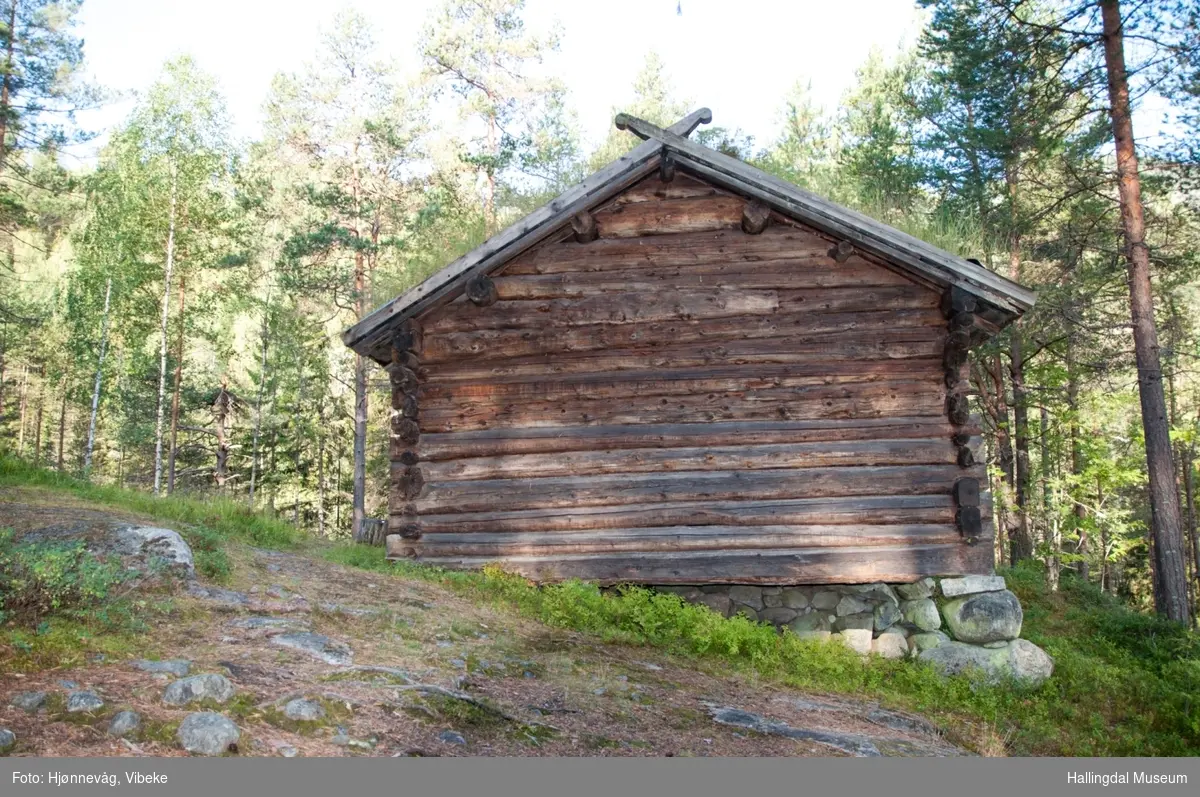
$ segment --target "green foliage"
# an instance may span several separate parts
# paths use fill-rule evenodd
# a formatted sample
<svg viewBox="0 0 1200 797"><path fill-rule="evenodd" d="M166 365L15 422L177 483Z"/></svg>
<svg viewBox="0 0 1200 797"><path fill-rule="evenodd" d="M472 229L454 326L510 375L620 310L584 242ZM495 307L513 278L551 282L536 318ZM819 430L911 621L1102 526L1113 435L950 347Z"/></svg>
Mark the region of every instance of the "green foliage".
<svg viewBox="0 0 1200 797"><path fill-rule="evenodd" d="M16 542L12 529L0 529L0 625L7 621L27 627L37 627L44 618L52 615L75 616L105 602L109 595L129 576L118 565L99 561L86 550L82 542Z"/></svg>
<svg viewBox="0 0 1200 797"><path fill-rule="evenodd" d="M588 633L605 642L655 647L676 655L708 659L795 687L869 696L941 718L967 743L975 741L962 729L993 727L1009 739L1010 753L1020 755L1200 755L1200 728L1194 708L1200 703L1200 638L1196 633L1129 610L1115 598L1068 576L1060 593L1048 592L1041 568L1035 563L1003 573L1027 610L1024 635L1056 658L1055 676L1037 690L987 685L965 678L943 679L930 668L911 661L865 660L840 644L805 640L738 616L726 619L704 607L637 586L606 591L578 580L542 587L493 567L480 572L449 571L406 562L388 563L381 548L345 545L324 550L327 559L351 566L439 583L474 599L511 609L548 625Z"/></svg>

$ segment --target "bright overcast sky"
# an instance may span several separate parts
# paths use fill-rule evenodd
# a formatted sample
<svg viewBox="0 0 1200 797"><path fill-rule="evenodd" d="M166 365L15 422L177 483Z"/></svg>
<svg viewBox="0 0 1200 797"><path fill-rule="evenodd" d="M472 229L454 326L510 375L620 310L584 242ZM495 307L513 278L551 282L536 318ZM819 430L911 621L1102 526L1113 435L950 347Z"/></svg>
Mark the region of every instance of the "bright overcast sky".
<svg viewBox="0 0 1200 797"><path fill-rule="evenodd" d="M875 45L889 55L916 39L921 14L909 0L782 0L750 3L725 0L609 0L599 3L527 0L527 25L540 30L557 21L563 32L561 51L551 56L550 69L565 81L589 142L599 142L611 121L611 109L630 95L632 80L647 52L654 50L664 59L678 96L714 111L714 124L742 129L763 145L773 136L783 95L796 79L810 80L815 102L831 108L854 80L854 72ZM98 84L124 92L147 87L167 59L187 52L219 80L238 138L256 137L261 121L260 108L276 72L296 70L315 53L319 32L340 8L355 7L374 22L381 49L415 70L416 38L435 0L362 0L356 3L283 0L85 0L79 19L89 73ZM131 106L126 101L80 119L89 128L102 130L120 122Z"/></svg>

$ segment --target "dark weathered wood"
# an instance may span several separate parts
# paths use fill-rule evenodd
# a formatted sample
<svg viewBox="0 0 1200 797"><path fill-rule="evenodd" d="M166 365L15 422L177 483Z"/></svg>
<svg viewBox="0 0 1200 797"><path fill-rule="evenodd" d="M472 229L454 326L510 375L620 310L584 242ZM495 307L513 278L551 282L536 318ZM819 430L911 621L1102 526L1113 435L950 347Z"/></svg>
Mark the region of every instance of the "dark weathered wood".
<svg viewBox="0 0 1200 797"><path fill-rule="evenodd" d="M886 495L758 501L689 501L610 506L573 507L569 513L556 508L538 508L525 510L424 515L420 519L421 526L430 533L525 532L716 525L753 527L768 525L935 524L955 526L955 507L950 495L937 495ZM393 517L402 517L407 524L416 520L401 510Z"/></svg>
<svg viewBox="0 0 1200 797"><path fill-rule="evenodd" d="M397 415L393 420L393 437L401 442L406 446L413 446L418 442L420 435L420 431L419 426L416 420Z"/></svg>
<svg viewBox="0 0 1200 797"><path fill-rule="evenodd" d="M968 401L966 395L948 395L946 404L948 417L951 423L957 425L962 425L968 422L970 413Z"/></svg>
<svg viewBox="0 0 1200 797"><path fill-rule="evenodd" d="M635 557L600 554L557 554L548 556L476 557L421 557L425 560L448 568L477 569L491 562L499 565L502 569L544 582L581 578L607 584L635 582L651 584L729 582L756 584L910 582L928 575L949 575L988 572L990 551L984 546L947 545L741 551L737 552L685 552L650 554Z"/></svg>
<svg viewBox="0 0 1200 797"><path fill-rule="evenodd" d="M713 195L723 193L709 184L685 174L677 172L671 181L662 181L661 176L661 160L660 162L660 174L649 176L612 198L610 205L627 204L639 202ZM610 206L606 205L598 210Z"/></svg>
<svg viewBox="0 0 1200 797"><path fill-rule="evenodd" d="M571 224L574 240L578 243L589 243L595 240L599 237L599 230L594 216L589 212L585 211L581 211L571 218Z"/></svg>
<svg viewBox="0 0 1200 797"><path fill-rule="evenodd" d="M943 292L942 309L947 320L961 313L974 313L977 306L977 300L974 295L957 286L952 286Z"/></svg>
<svg viewBox="0 0 1200 797"><path fill-rule="evenodd" d="M493 329L430 335L425 343L424 361L439 362L451 359L461 362L473 356L512 357L546 354L564 355L575 352L687 343L790 337L798 344L828 342L845 333L926 327L930 318L940 318L935 310L897 310L888 312L828 314L805 312L754 317L741 317L626 324L592 324L573 327L531 330Z"/></svg>
<svg viewBox="0 0 1200 797"><path fill-rule="evenodd" d="M655 202L631 203L596 212L595 221L601 238L633 238L645 236L715 231L736 228L740 225L744 200L734 196L717 194L712 196L677 199L666 199Z"/></svg>
<svg viewBox="0 0 1200 797"><path fill-rule="evenodd" d="M798 312L823 313L874 312L936 308L937 296L917 286L818 288L791 290L753 290L720 287L683 289L664 288L652 293L607 293L584 297L533 301L504 301L472 313L448 312L434 315L425 320L425 334L436 335L449 332L489 329L534 329L585 325L638 323L679 320L695 320L794 313Z"/></svg>
<svg viewBox="0 0 1200 797"><path fill-rule="evenodd" d="M980 501L980 484L979 479L971 477L963 477L954 481L953 486L953 495L956 505L960 507L969 507L978 506Z"/></svg>
<svg viewBox="0 0 1200 797"><path fill-rule="evenodd" d="M393 497L397 497L405 501L411 501L420 496L425 484L424 475L420 467L397 465L393 467L393 475L391 483Z"/></svg>
<svg viewBox="0 0 1200 797"><path fill-rule="evenodd" d="M965 537L977 537L981 535L983 529L982 524L982 517L979 507L971 506L963 506L958 509L956 515L956 521L958 528Z"/></svg>
<svg viewBox="0 0 1200 797"><path fill-rule="evenodd" d="M906 466L813 468L800 473L790 469L767 470L636 474L463 481L428 483L417 508L421 514L441 514L452 512L510 511L520 509L609 505L613 506L662 501L694 501L702 499L714 501L866 496L887 494L912 495L941 494L962 470L955 465L943 466Z"/></svg>
<svg viewBox="0 0 1200 797"><path fill-rule="evenodd" d="M614 552L636 553L709 550L792 549L854 546L951 544L961 541L960 531L951 524L920 524L916 525L859 525L805 526L775 525L745 528L738 526L714 526L633 528L615 528L596 531L473 533L421 533L417 553L421 556L492 556L539 555Z"/></svg>
<svg viewBox="0 0 1200 797"><path fill-rule="evenodd" d="M763 232L769 224L771 212L769 207L756 201L752 201L745 204L742 214L741 225L742 231L750 235L757 235Z"/></svg>
<svg viewBox="0 0 1200 797"><path fill-rule="evenodd" d="M499 299L497 289L492 279L487 274L478 274L466 283L465 294L471 303L479 307L489 307Z"/></svg>
<svg viewBox="0 0 1200 797"><path fill-rule="evenodd" d="M601 451L518 455L454 460L424 465L424 471L431 482L464 479L531 478L545 476L726 470L755 470L767 468L806 468L857 465L951 464L956 461L956 450L944 440L894 440L722 446L661 449L630 449L619 452Z"/></svg>

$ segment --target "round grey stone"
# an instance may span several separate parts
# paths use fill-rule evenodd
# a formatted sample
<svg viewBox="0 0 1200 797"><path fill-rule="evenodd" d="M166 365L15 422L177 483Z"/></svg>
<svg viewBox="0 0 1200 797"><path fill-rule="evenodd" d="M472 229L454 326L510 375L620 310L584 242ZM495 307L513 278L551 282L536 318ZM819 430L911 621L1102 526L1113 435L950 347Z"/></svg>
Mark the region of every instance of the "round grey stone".
<svg viewBox="0 0 1200 797"><path fill-rule="evenodd" d="M983 592L951 600L942 606L942 613L952 636L960 641L975 644L1009 640L1019 637L1023 619L1023 613L1018 598L1011 592L1006 590L1001 592Z"/></svg>
<svg viewBox="0 0 1200 797"><path fill-rule="evenodd" d="M845 616L871 612L873 608L869 602L853 595L844 595L838 602L835 612L837 616L841 617Z"/></svg>
<svg viewBox="0 0 1200 797"><path fill-rule="evenodd" d="M168 567L176 571L189 580L195 578L193 552L177 531L155 527L131 527L116 530L116 551L124 556L137 557L148 562L155 560L165 562Z"/></svg>
<svg viewBox="0 0 1200 797"><path fill-rule="evenodd" d="M929 662L943 675L955 675L973 671L979 672L988 683L995 683L1009 677L1026 686L1038 686L1051 676L1053 669L1053 661L1044 651L1026 640L1016 639L999 648L989 648L953 641L946 642L920 653L919 660Z"/></svg>
<svg viewBox="0 0 1200 797"><path fill-rule="evenodd" d="M467 741L461 733L451 730L447 730L440 733L438 737L439 740L445 743L457 745L466 745Z"/></svg>
<svg viewBox="0 0 1200 797"><path fill-rule="evenodd" d="M757 611L764 608L762 593L762 589L758 587L746 585L734 585L729 590L729 598L733 603L747 606Z"/></svg>
<svg viewBox="0 0 1200 797"><path fill-rule="evenodd" d="M77 690L69 693L67 698L66 709L67 713L91 712L99 710L104 707L104 702L100 697L90 690Z"/></svg>
<svg viewBox="0 0 1200 797"><path fill-rule="evenodd" d="M182 747L190 753L211 756L220 755L228 751L240 739L240 731L232 721L223 715L213 712L197 712L188 715L178 727L177 738Z"/></svg>
<svg viewBox="0 0 1200 797"><path fill-rule="evenodd" d="M830 626L826 618L822 615L818 613L808 613L796 617L788 626L798 635L810 632L823 632L823 634L828 635L830 631Z"/></svg>
<svg viewBox="0 0 1200 797"><path fill-rule="evenodd" d="M901 604L901 610L904 621L912 624L922 631L929 632L938 630L941 626L941 619L936 605L930 598L907 601Z"/></svg>
<svg viewBox="0 0 1200 797"><path fill-rule="evenodd" d="M732 604L727 594L717 593L703 593L698 600L698 603L704 605L724 617L728 617L731 609Z"/></svg>
<svg viewBox="0 0 1200 797"><path fill-rule="evenodd" d="M141 724L141 715L136 712L128 710L123 710L114 715L111 720L107 731L110 736L121 737L139 728Z"/></svg>
<svg viewBox="0 0 1200 797"><path fill-rule="evenodd" d="M841 597L837 592L830 590L819 591L814 594L811 600L811 604L814 608L824 610L832 610L837 607Z"/></svg>
<svg viewBox="0 0 1200 797"><path fill-rule="evenodd" d="M906 600L919 600L924 598L928 598L933 596L936 583L931 577L926 577L918 581L908 584L896 585L895 590L901 599Z"/></svg>
<svg viewBox="0 0 1200 797"><path fill-rule="evenodd" d="M764 607L768 609L773 608L779 608L783 606L782 596L782 592L769 593L764 589L762 597Z"/></svg>
<svg viewBox="0 0 1200 797"><path fill-rule="evenodd" d="M317 702L301 698L297 698L287 703L284 708L284 715L292 720L313 722L322 719L326 714L325 709Z"/></svg>
<svg viewBox="0 0 1200 797"><path fill-rule="evenodd" d="M852 630L873 630L874 626L874 614L868 611L861 613L838 617L834 624L834 628L839 631Z"/></svg>
<svg viewBox="0 0 1200 797"><path fill-rule="evenodd" d="M933 631L914 634L908 640L912 655L916 656L925 650L930 649L951 641L949 636L940 631Z"/></svg>
<svg viewBox="0 0 1200 797"><path fill-rule="evenodd" d="M876 606L874 613L874 627L876 632L882 632L893 626L895 623L900 621L901 615L898 605L890 601L886 601Z"/></svg>
<svg viewBox="0 0 1200 797"><path fill-rule="evenodd" d="M873 642L871 629L847 629L833 635L833 639L838 639L845 645L856 652L865 655L871 652Z"/></svg>
<svg viewBox="0 0 1200 797"><path fill-rule="evenodd" d="M796 610L782 607L771 607L763 610L760 614L761 619L777 626L787 625L798 616Z"/></svg>
<svg viewBox="0 0 1200 797"><path fill-rule="evenodd" d="M276 749L282 757L292 758L298 756L299 752L294 746L288 745L282 745Z"/></svg>
<svg viewBox="0 0 1200 797"><path fill-rule="evenodd" d="M133 662L133 666L141 671L153 673L165 673L179 677L184 677L188 675L192 661L184 659L173 659L160 661L138 660Z"/></svg>
<svg viewBox="0 0 1200 797"><path fill-rule="evenodd" d="M47 698L47 693L42 691L28 691L14 694L9 700L9 704L30 713L35 712L44 706Z"/></svg>
<svg viewBox="0 0 1200 797"><path fill-rule="evenodd" d="M809 597L803 590L796 588L790 588L783 590L781 595L782 603L784 607L797 610L807 608L809 604Z"/></svg>
<svg viewBox="0 0 1200 797"><path fill-rule="evenodd" d="M183 705L204 700L211 700L218 703L225 703L235 695L236 688L229 680L220 674L209 673L189 677L174 682L168 686L163 695L163 702L169 705Z"/></svg>
<svg viewBox="0 0 1200 797"><path fill-rule="evenodd" d="M0 753L8 753L16 744L16 736L9 728L0 727Z"/></svg>

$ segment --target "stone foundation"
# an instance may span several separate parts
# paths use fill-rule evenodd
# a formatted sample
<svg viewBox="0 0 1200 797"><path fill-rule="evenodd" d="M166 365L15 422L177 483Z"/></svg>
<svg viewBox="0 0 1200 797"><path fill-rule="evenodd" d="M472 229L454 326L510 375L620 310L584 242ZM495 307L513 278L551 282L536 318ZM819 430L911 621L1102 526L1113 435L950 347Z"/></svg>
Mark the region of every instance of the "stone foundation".
<svg viewBox="0 0 1200 797"><path fill-rule="evenodd" d="M805 638L837 640L863 655L874 654L889 658L915 658L930 663L946 675L958 674L975 667L993 682L1010 677L1036 687L1052 674L1053 662L1038 646L1019 638L1023 617L1019 602L1000 576L925 578L909 584L875 584L759 587L747 585L657 586L660 591L673 593L688 601L703 604L726 617L742 615L751 620L767 622Z"/></svg>

